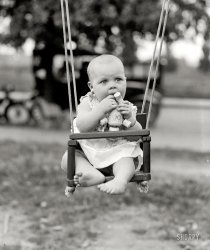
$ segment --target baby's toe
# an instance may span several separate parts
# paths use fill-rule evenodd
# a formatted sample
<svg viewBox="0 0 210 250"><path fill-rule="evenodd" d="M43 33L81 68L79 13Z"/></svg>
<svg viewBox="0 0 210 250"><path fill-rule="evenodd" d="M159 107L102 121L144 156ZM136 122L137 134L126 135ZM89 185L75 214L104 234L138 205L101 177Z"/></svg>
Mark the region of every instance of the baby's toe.
<svg viewBox="0 0 210 250"><path fill-rule="evenodd" d="M76 174L74 177L74 181L80 180L79 179L79 178Z"/></svg>
<svg viewBox="0 0 210 250"><path fill-rule="evenodd" d="M74 177L74 182L77 187L81 186L80 185L80 178L81 178L83 174L81 173L76 173Z"/></svg>
<svg viewBox="0 0 210 250"><path fill-rule="evenodd" d="M104 184L101 184L96 187L101 191L104 191Z"/></svg>

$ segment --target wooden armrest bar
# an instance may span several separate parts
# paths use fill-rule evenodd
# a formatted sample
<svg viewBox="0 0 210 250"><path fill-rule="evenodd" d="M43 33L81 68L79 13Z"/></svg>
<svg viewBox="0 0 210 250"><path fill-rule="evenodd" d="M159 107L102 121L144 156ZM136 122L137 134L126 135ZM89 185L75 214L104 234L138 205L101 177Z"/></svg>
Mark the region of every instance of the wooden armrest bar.
<svg viewBox="0 0 210 250"><path fill-rule="evenodd" d="M150 131L145 129L141 130L124 131L112 132L94 132L80 133L76 133L70 134L70 136L69 138L73 140L90 139L107 138L127 137L131 137L135 136L140 137L144 137L150 135Z"/></svg>

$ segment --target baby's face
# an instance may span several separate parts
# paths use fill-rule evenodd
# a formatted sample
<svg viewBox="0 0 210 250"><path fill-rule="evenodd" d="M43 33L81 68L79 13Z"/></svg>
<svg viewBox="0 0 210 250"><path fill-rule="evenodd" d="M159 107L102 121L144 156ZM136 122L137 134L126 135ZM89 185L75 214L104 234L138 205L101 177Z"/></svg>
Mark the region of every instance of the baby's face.
<svg viewBox="0 0 210 250"><path fill-rule="evenodd" d="M116 92L120 92L122 97L124 98L126 91L126 78L124 72L124 68L122 64L121 64L117 61L113 61L108 63L107 62L93 65L91 72L90 79L90 84L98 100L100 101L102 100L109 95L112 95L116 93Z"/></svg>

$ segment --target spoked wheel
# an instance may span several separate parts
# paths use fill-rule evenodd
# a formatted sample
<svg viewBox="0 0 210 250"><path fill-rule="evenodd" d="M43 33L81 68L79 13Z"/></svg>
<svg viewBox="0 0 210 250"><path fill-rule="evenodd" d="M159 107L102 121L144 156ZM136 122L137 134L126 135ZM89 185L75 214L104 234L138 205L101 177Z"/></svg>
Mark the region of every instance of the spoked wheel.
<svg viewBox="0 0 210 250"><path fill-rule="evenodd" d="M28 123L30 119L30 115L28 109L22 104L13 104L8 106L5 113L6 113L6 118L9 123L15 125L21 125L26 124Z"/></svg>

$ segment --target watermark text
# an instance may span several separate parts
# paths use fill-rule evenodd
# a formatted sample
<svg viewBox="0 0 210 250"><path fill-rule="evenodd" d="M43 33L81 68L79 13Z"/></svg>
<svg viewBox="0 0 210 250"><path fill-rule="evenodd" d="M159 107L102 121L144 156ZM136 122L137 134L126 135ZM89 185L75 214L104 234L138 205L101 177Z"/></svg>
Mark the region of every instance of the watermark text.
<svg viewBox="0 0 210 250"><path fill-rule="evenodd" d="M190 241L199 240L200 238L200 234L198 233L181 233L177 234L177 241Z"/></svg>

